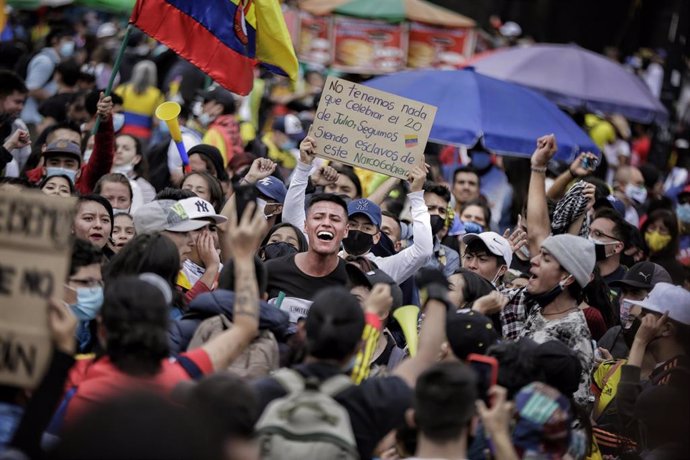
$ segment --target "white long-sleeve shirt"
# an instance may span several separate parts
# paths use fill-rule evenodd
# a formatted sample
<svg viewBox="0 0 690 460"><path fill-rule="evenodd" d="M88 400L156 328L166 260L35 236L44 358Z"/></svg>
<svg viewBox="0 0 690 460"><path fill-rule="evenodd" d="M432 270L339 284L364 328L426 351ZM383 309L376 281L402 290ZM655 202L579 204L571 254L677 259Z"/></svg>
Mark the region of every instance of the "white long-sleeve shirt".
<svg viewBox="0 0 690 460"><path fill-rule="evenodd" d="M304 225L306 220L305 201L307 185L312 166L299 161L293 172L289 187L284 201L282 215L282 222L290 223L300 229L304 232Z"/></svg>

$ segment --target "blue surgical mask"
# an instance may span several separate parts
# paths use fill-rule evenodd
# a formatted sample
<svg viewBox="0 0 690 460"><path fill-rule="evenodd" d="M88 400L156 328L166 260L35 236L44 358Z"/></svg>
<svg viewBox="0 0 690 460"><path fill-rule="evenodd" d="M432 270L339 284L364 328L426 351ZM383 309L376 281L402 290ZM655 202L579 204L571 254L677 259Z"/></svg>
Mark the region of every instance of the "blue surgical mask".
<svg viewBox="0 0 690 460"><path fill-rule="evenodd" d="M63 175L68 177L73 184L75 183L77 171L69 169L58 167L46 167L46 177L49 177Z"/></svg>
<svg viewBox="0 0 690 460"><path fill-rule="evenodd" d="M122 128L124 126L125 120L125 115L121 113L114 113L113 116L113 126L114 132L119 132ZM167 126L164 122L160 126Z"/></svg>
<svg viewBox="0 0 690 460"><path fill-rule="evenodd" d="M290 150L291 150L297 147L297 143L291 139L284 142L280 145L280 149L285 151Z"/></svg>
<svg viewBox="0 0 690 460"><path fill-rule="evenodd" d="M483 226L477 223L469 221L462 221L462 223L464 227L466 233L478 234L483 232L484 231Z"/></svg>
<svg viewBox="0 0 690 460"><path fill-rule="evenodd" d="M677 205L676 209L676 213L678 218L681 222L686 224L690 224L690 203L685 203L687 204L681 204Z"/></svg>
<svg viewBox="0 0 690 460"><path fill-rule="evenodd" d="M59 53L63 58L69 58L73 56L75 51L76 45L74 41L69 41L64 43L60 46Z"/></svg>
<svg viewBox="0 0 690 460"><path fill-rule="evenodd" d="M95 286L93 287L82 287L76 288L77 299L76 304L69 305L77 318L78 319L84 321L95 319L101 309L104 299L103 286Z"/></svg>

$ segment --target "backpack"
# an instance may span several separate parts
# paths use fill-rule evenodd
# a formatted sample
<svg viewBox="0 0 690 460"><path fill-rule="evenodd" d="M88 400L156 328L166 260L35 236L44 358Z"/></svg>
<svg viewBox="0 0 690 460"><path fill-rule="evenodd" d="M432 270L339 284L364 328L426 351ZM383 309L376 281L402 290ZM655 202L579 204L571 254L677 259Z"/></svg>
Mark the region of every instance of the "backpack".
<svg viewBox="0 0 690 460"><path fill-rule="evenodd" d="M241 377L251 379L264 377L279 368L279 350L277 340L270 330L260 330L259 334L242 353L229 365L228 370ZM232 322L224 315L216 315L201 322L189 343L188 351L199 347L217 335L232 327Z"/></svg>
<svg viewBox="0 0 690 460"><path fill-rule="evenodd" d="M261 458L265 460L282 459L316 460L327 459L359 459L357 446L347 410L335 400L334 396L349 388L353 383L347 375L339 374L320 383L315 377L305 379L302 375L292 369L282 368L272 375L289 392L286 396L273 401L266 408L256 426L261 452Z"/></svg>

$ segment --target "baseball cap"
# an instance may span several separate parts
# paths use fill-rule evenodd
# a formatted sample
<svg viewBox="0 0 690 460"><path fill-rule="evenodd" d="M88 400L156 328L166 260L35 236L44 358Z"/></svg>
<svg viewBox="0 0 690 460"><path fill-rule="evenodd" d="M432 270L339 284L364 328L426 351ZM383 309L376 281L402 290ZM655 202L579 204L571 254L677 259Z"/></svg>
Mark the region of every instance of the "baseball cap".
<svg viewBox="0 0 690 460"><path fill-rule="evenodd" d="M390 285L393 301L392 310L402 306L403 298L402 291L397 283L388 275L380 269L376 269L366 272L362 271L358 266L352 263L348 263L346 266L346 270L352 286L364 286L370 289L376 284L381 283Z"/></svg>
<svg viewBox="0 0 690 460"><path fill-rule="evenodd" d="M348 205L348 217L352 217L357 214L362 214L369 218L374 225L378 228L380 228L382 220L382 215L380 207L368 199L359 199L351 201Z"/></svg>
<svg viewBox="0 0 690 460"><path fill-rule="evenodd" d="M192 220L209 219L213 220L217 224L223 223L227 221L226 217L215 213L213 206L207 201L198 197L191 197L178 201L178 202L182 207L184 211Z"/></svg>
<svg viewBox="0 0 690 460"><path fill-rule="evenodd" d="M58 156L66 156L74 158L81 164L82 159L82 155L80 146L74 142L62 139L61 140L57 140L49 144L43 154L44 158L48 158Z"/></svg>
<svg viewBox="0 0 690 460"><path fill-rule="evenodd" d="M609 285L612 287L630 287L640 289L651 290L658 282L672 283L672 279L667 271L659 265L648 261L643 261L634 265L629 269L621 280L612 281Z"/></svg>
<svg viewBox="0 0 690 460"><path fill-rule="evenodd" d="M284 202L287 190L283 182L271 175L256 182L255 186L261 194L282 204Z"/></svg>
<svg viewBox="0 0 690 460"><path fill-rule="evenodd" d="M455 356L462 360L472 353L484 355L489 347L497 342L499 337L495 329L491 320L487 317L477 312L471 310L466 312L449 313L446 324L446 335L450 346Z"/></svg>
<svg viewBox="0 0 690 460"><path fill-rule="evenodd" d="M490 253L496 256L503 257L508 267L510 267L512 261L513 253L511 249L510 244L504 237L495 232L483 232L478 234L467 234L463 236L463 242L467 245L474 241L480 240L486 247Z"/></svg>
<svg viewBox="0 0 690 460"><path fill-rule="evenodd" d="M289 137L296 142L300 142L305 136L303 125L297 116L290 114L276 118L271 129L285 133Z"/></svg>
<svg viewBox="0 0 690 460"><path fill-rule="evenodd" d="M632 301L628 300L629 303L639 306L647 310L662 314L668 311L668 317L678 322L686 325L690 325L690 292L679 286L664 282L659 282L654 287L645 299L641 301Z"/></svg>
<svg viewBox="0 0 690 460"><path fill-rule="evenodd" d="M192 220L181 203L173 200L156 200L139 207L133 216L134 224L137 234L145 234L163 231L180 232L187 232L200 229L209 223L208 222L199 220Z"/></svg>

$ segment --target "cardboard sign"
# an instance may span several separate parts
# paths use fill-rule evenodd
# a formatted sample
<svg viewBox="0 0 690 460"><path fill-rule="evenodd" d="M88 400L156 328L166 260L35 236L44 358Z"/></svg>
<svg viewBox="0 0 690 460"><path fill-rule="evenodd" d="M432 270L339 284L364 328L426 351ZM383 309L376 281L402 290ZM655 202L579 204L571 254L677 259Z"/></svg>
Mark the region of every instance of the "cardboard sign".
<svg viewBox="0 0 690 460"><path fill-rule="evenodd" d="M403 179L413 167L424 163L424 151L434 119L437 108L433 106L365 86L328 76L310 133L316 142L316 153L321 157Z"/></svg>
<svg viewBox="0 0 690 460"><path fill-rule="evenodd" d="M48 196L38 191L11 192L3 190L0 194L0 383L30 388L35 387L40 381L50 360L52 349L47 317L47 299L51 297L62 298L63 286L67 275L71 251L71 230L75 205L75 200Z"/></svg>

